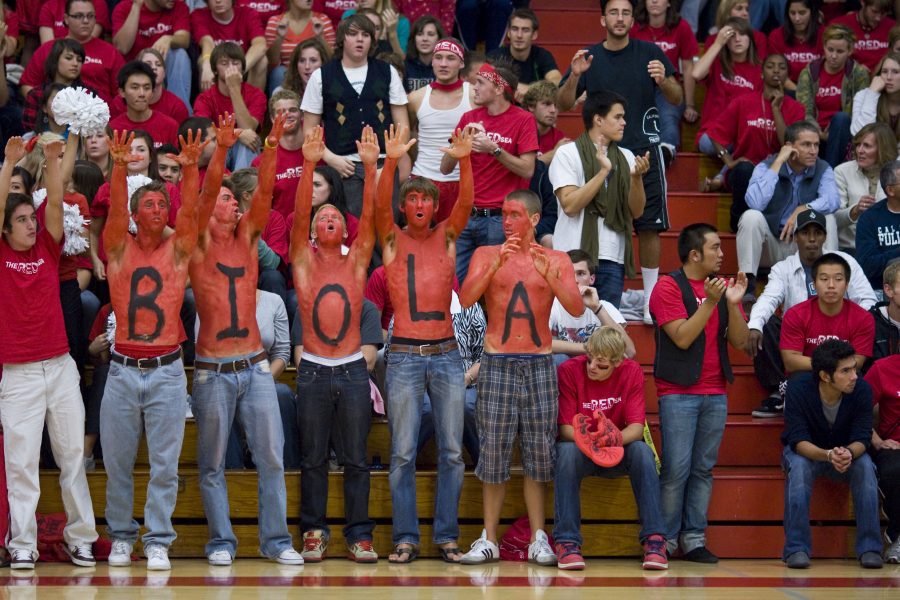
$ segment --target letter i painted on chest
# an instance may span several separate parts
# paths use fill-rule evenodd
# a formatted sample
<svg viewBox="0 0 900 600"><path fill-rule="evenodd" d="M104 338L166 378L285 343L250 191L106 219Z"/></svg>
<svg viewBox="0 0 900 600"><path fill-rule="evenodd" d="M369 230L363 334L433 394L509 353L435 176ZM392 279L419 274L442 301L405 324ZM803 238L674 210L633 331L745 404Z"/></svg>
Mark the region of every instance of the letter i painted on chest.
<svg viewBox="0 0 900 600"><path fill-rule="evenodd" d="M415 255L407 254L407 275L408 297L411 321L442 321L446 319L444 311L419 311L416 286L415 271Z"/></svg>
<svg viewBox="0 0 900 600"><path fill-rule="evenodd" d="M225 275L228 279L228 299L230 311L230 326L218 332L216 336L218 341L229 338L245 338L249 336L249 328L238 328L238 317L236 287L236 279L245 275L245 267L230 267L217 262L217 269Z"/></svg>
<svg viewBox="0 0 900 600"><path fill-rule="evenodd" d="M526 319L530 330L530 334L533 344L539 347L542 343L536 327L535 316L531 309L529 297L523 282L519 281L515 286L506 310L503 336L502 343L506 343L510 337L512 322L513 319ZM521 301L524 311L516 311L516 304Z"/></svg>

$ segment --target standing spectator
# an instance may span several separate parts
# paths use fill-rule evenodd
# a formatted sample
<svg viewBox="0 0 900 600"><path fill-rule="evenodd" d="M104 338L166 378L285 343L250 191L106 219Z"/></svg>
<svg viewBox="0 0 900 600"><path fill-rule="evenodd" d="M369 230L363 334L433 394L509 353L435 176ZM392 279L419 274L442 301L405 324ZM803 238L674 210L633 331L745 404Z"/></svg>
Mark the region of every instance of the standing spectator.
<svg viewBox="0 0 900 600"><path fill-rule="evenodd" d="M411 35L413 43L409 45L405 60L404 87L408 93L412 92L436 80L432 65L433 55L435 46L440 39L445 37L445 32L437 18L426 16L415 21L412 26Z"/></svg>
<svg viewBox="0 0 900 600"><path fill-rule="evenodd" d="M200 46L201 54L198 64L200 68L200 86L202 91L208 90L216 85L216 71L212 61L214 49L227 41L236 44L241 48L244 57L241 75L245 75L248 82L260 90L265 90L268 65L265 33L257 15L253 9L243 6L234 6L234 0L210 0L209 8L195 9L191 15L191 31L193 40ZM239 121L239 126L246 129Z"/></svg>
<svg viewBox="0 0 900 600"><path fill-rule="evenodd" d="M877 121L889 125L895 136L896 142L900 149L900 124L897 117L900 112L900 53L889 52L882 60L867 88L860 90L854 98L852 120L850 127L850 132L855 135L863 126Z"/></svg>
<svg viewBox="0 0 900 600"><path fill-rule="evenodd" d="M900 257L900 161L894 161L883 165L880 174L880 184L886 195L885 199L877 202L862 214L857 224L856 237L856 248L857 258L867 275L875 290L881 290L883 286L882 274L888 263Z"/></svg>
<svg viewBox="0 0 900 600"><path fill-rule="evenodd" d="M850 124L855 94L869 86L869 72L863 65L850 58L854 35L847 27L831 25L823 32L824 57L812 62L800 72L796 91L797 99L805 105L807 119L818 123L821 130L821 153L824 160L833 167L844 161L850 140L851 129Z"/></svg>
<svg viewBox="0 0 900 600"><path fill-rule="evenodd" d="M324 41L330 48L335 42L335 31L326 15L312 11L312 0L289 0L288 9L285 13L270 17L265 28L265 35L268 46L267 56L268 64L272 67L269 73L267 86L269 94L281 85L287 71L291 65L291 58L297 45L306 40L317 38Z"/></svg>
<svg viewBox="0 0 900 600"><path fill-rule="evenodd" d="M823 53L822 30L820 25L818 0L791 0L785 3L785 11L783 25L771 31L768 37L768 52L782 54L787 60L789 67L789 78L785 83L785 90L795 90L800 73L809 63L822 57Z"/></svg>
<svg viewBox="0 0 900 600"><path fill-rule="evenodd" d="M660 243L659 233L669 228L663 158L659 145L659 113L656 107L656 90L660 89L665 98L673 104L682 104L683 92L674 75L674 68L661 50L653 44L638 40L630 40L629 35L634 22L631 2L627 0L607 0L601 22L608 31L605 41L590 48L576 52L558 98L560 111L572 109L578 96L587 91L589 95L601 90L610 90L621 94L630 113L636 117L626 120L622 144L636 155L643 155L649 151L650 165L643 178L646 201L643 213L634 223L634 228L638 233L641 270L644 292L644 321L650 322L649 297L659 275Z"/></svg>
<svg viewBox="0 0 900 600"><path fill-rule="evenodd" d="M865 380L872 389L872 400L875 407L875 426L871 438L871 446L873 450L879 489L883 495L882 507L889 521L885 533L889 546L884 553L885 561L891 564L900 563L900 355L895 354L876 361L866 375Z"/></svg>
<svg viewBox="0 0 900 600"><path fill-rule="evenodd" d="M522 106L534 115L538 130L538 159L548 165L552 162L555 152L561 145L572 141L556 126L559 110L557 101L558 91L557 85L547 80L542 80L531 84L521 102Z"/></svg>
<svg viewBox="0 0 900 600"><path fill-rule="evenodd" d="M456 0L456 20L461 38L466 48L473 51L480 40L484 40L485 49L488 53L500 47L505 33L507 20L513 9L513 0Z"/></svg>
<svg viewBox="0 0 900 600"><path fill-rule="evenodd" d="M840 199L840 208L834 213L838 228L840 249L851 253L855 253L856 235L856 224L861 214L872 206L876 202L885 198L885 194L879 183L879 176L882 166L897 159L898 154L895 137L890 127L886 123L878 122L864 126L853 138L855 159L844 163L835 168L835 179Z"/></svg>
<svg viewBox="0 0 900 600"><path fill-rule="evenodd" d="M126 110L117 117L110 120L109 126L117 131L132 131L141 129L152 133L155 149L164 144L173 144L177 142L178 123L168 116L151 108L150 99L156 85L155 74L147 64L139 61L131 61L122 67L118 74L119 92L126 105Z"/></svg>
<svg viewBox="0 0 900 600"><path fill-rule="evenodd" d="M507 23L507 37L510 45L500 47L488 53L488 59L500 59L513 63L518 69L519 82L516 91L516 99L520 102L528 88L528 84L541 80L546 80L558 85L562 77L553 56L549 51L534 44L538 37L539 22L535 13L529 9L517 9L511 13Z"/></svg>
<svg viewBox="0 0 900 600"><path fill-rule="evenodd" d="M687 561L714 564L719 560L706 546L707 511L713 484L712 473L725 427L727 412L726 381L734 381L726 347L744 348L749 332L740 306L748 281L742 272L732 281L717 277L723 258L720 239L712 225L694 224L683 229L678 238L678 251L683 267L662 279L652 293L651 307L656 333L656 354L654 362L654 377L658 392L663 452L660 478L661 500L667 547L670 555L680 546Z"/></svg>
<svg viewBox="0 0 900 600"><path fill-rule="evenodd" d="M41 4L38 20L38 31L40 44L68 36L68 26L66 22L66 17L79 12L71 13L70 6L73 0L47 0ZM110 22L108 4L104 1L99 1L94 7L95 19L87 19L87 13L82 13L84 18L92 21L90 35L94 38L100 38L104 31L110 31ZM25 32L32 32L28 28Z"/></svg>
<svg viewBox="0 0 900 600"><path fill-rule="evenodd" d="M137 59L143 49L153 48L163 56L168 78L165 82L171 92L175 94L186 106L190 106L191 84L191 64L187 52L190 41L190 16L184 0L133 0L119 2L112 11L113 43L119 51L128 60Z"/></svg>
<svg viewBox="0 0 900 600"><path fill-rule="evenodd" d="M883 56L889 50L888 41L891 28L895 25L895 21L887 16L889 12L894 6L893 0L860 0L860 7L858 11L848 13L831 21L831 25L837 24L846 26L854 33L855 43L853 50L853 57L870 70L874 70Z"/></svg>
<svg viewBox="0 0 900 600"><path fill-rule="evenodd" d="M301 99L304 95L306 86L312 73L326 62L331 59L331 49L318 38L311 38L300 43L294 48L286 70L282 88L296 93Z"/></svg>

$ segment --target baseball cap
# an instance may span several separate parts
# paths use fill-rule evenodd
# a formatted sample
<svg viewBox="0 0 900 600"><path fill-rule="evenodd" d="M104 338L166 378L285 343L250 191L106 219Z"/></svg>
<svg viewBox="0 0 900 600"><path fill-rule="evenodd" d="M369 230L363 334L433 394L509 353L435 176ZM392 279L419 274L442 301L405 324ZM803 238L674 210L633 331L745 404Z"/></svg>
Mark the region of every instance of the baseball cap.
<svg viewBox="0 0 900 600"><path fill-rule="evenodd" d="M796 227L797 231L801 230L807 226L807 225L814 224L818 225L823 231L827 231L825 215L817 210L809 209L802 212L797 216Z"/></svg>

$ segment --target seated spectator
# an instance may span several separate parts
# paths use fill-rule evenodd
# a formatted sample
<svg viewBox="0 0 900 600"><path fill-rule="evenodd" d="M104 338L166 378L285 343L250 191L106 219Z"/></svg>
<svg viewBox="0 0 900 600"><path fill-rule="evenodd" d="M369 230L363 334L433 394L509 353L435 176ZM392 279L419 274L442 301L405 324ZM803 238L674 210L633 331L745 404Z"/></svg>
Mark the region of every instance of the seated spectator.
<svg viewBox="0 0 900 600"><path fill-rule="evenodd" d="M101 132L83 136L81 148L84 159L89 161L98 166L103 173L106 180L108 181L112 166L112 161L109 154L108 138L106 132Z"/></svg>
<svg viewBox="0 0 900 600"><path fill-rule="evenodd" d="M56 122L52 109L52 104L58 92L68 87L58 83L49 83L45 84L39 95L42 97L42 103L39 108L35 120L35 128L33 132L39 134L46 132L62 135L67 131L67 125Z"/></svg>
<svg viewBox="0 0 900 600"><path fill-rule="evenodd" d="M100 38L104 30L110 31L109 9L106 0L97 2L92 11L72 10L72 0L43 0L38 17L38 32L41 45L55 39L61 39L68 35L67 17L90 22L90 36L94 38ZM94 18L90 18L90 12L93 12Z"/></svg>
<svg viewBox="0 0 900 600"><path fill-rule="evenodd" d="M900 261L894 260L888 264L883 273L883 292L885 300L870 309L875 322L875 343L873 349L872 359L876 361L882 358L900 353Z"/></svg>
<svg viewBox="0 0 900 600"><path fill-rule="evenodd" d="M796 92L797 98L805 107L807 120L817 121L821 130L821 153L824 160L833 167L843 162L850 139L850 123L855 95L869 84L869 72L863 65L850 58L854 35L847 27L831 25L823 32L824 57L812 62L800 72Z"/></svg>
<svg viewBox="0 0 900 600"><path fill-rule="evenodd" d="M781 335L782 319L777 313L780 307L781 314L817 295L818 288L812 273L812 266L823 254L823 248L827 235L825 217L811 209L798 214L796 234L797 252L772 266L765 289L753 306L748 324L749 334L746 351L754 360L755 372L759 383L771 393L759 407L752 411L752 417L764 418L780 416L783 412L783 390L781 386L785 379L785 368L779 348ZM850 255L840 252L834 252L850 264L850 276L847 285L848 300L868 310L875 304L876 298L873 290L860 266Z"/></svg>
<svg viewBox="0 0 900 600"><path fill-rule="evenodd" d="M547 165L551 164L556 151L561 145L572 141L556 126L559 110L557 99L558 89L557 85L549 81L541 80L530 85L521 102L522 106L534 115L538 130L538 142L539 146L538 159Z"/></svg>
<svg viewBox="0 0 900 600"><path fill-rule="evenodd" d="M876 202L885 198L885 194L879 183L879 176L882 166L897 159L898 152L894 134L889 126L881 122L865 125L853 138L854 152L855 159L841 164L834 169L836 182L840 199L840 207L835 214L839 236L839 248L850 253L855 253L856 224L861 214Z"/></svg>
<svg viewBox="0 0 900 600"><path fill-rule="evenodd" d="M269 101L269 113L272 118L280 114L286 115L283 131L276 153L275 187L273 191L272 210L279 213L284 219L293 214L296 191L302 171L303 160L302 147L304 141L301 118L300 97L292 91L282 90L273 95ZM259 165L260 159L258 156L251 164L255 167Z"/></svg>
<svg viewBox="0 0 900 600"><path fill-rule="evenodd" d="M429 84L435 80L435 74L432 67L432 61L435 46L439 40L445 37L445 32L437 18L426 16L415 21L412 26L411 35L413 43L409 45L405 60L404 87L408 94Z"/></svg>
<svg viewBox="0 0 900 600"><path fill-rule="evenodd" d="M423 16L430 15L438 18L443 30L449 34L453 32L456 21L456 16L455 12L457 0L392 0L393 5L398 12L406 17L413 23Z"/></svg>
<svg viewBox="0 0 900 600"><path fill-rule="evenodd" d="M166 88L167 73L165 60L159 52L153 48L146 48L139 53L137 59L149 66L154 73L155 83L150 99L150 106L176 121L176 123L181 123L190 116L191 106ZM120 98L116 98L115 105L110 110L116 112L125 110L124 102Z"/></svg>
<svg viewBox="0 0 900 600"><path fill-rule="evenodd" d="M872 433L871 442L878 480L878 486L883 496L882 508L888 519L885 537L889 546L884 552L885 561L891 564L900 564L900 355L895 354L876 361L864 378L872 389L872 400L875 407L874 413L875 427Z"/></svg>
<svg viewBox="0 0 900 600"><path fill-rule="evenodd" d="M554 299L550 314L550 330L553 337L551 348L557 365L571 357L585 355L585 344L594 332L603 327L607 327L618 330L625 345L624 352L625 358L632 358L636 352L634 343L624 330L628 323L615 306L604 300L600 299L594 286L596 268L593 260L587 252L579 249L574 249L566 252L573 263L576 281L581 291L585 307L581 315L574 316L565 311L558 299Z"/></svg>
<svg viewBox="0 0 900 600"><path fill-rule="evenodd" d="M92 31L95 24L95 3L91 0L67 0L65 21L68 28L66 37L78 42L84 47L85 59L81 74L84 84L95 92L102 99L109 104L118 91L116 75L124 64L124 59L114 46L97 37L93 37ZM41 86L49 80L45 73L44 65L53 48L54 41L50 40L39 47L26 65L20 81L20 90L23 96L27 96L32 89Z"/></svg>
<svg viewBox="0 0 900 600"><path fill-rule="evenodd" d="M216 72L213 54L215 49L227 42L237 45L242 51L241 77L245 76L248 82L259 90L265 90L268 65L266 40L263 28L254 10L245 6L234 6L234 0L213 0L208 7L194 10L191 15L191 32L193 40L200 46L201 56L199 61L201 90L206 91L217 85ZM248 127L238 122L238 126L244 129Z"/></svg>
<svg viewBox="0 0 900 600"><path fill-rule="evenodd" d="M112 21L113 43L119 51L128 60L140 60L139 56L144 49L153 48L164 58L165 68L168 78L164 83L186 106L190 107L191 83L191 64L187 51L190 41L190 18L188 8L183 0L134 0L119 2L112 11Z"/></svg>
<svg viewBox="0 0 900 600"><path fill-rule="evenodd" d="M750 0L720 0L715 13L714 27L710 29L711 33L705 40L704 47L709 49L718 33L726 24L729 19L734 18L744 19L748 26L748 31L752 31L752 35L757 55L760 61L768 55L767 39L761 28L753 26L750 21ZM764 2L766 0L753 0Z"/></svg>
<svg viewBox="0 0 900 600"><path fill-rule="evenodd" d="M157 149L157 166L160 179L169 183L177 187L181 181L182 175L182 165L167 155L171 154L176 156L179 152L178 147L172 144L164 144Z"/></svg>
<svg viewBox="0 0 900 600"><path fill-rule="evenodd" d="M860 7L858 11L848 13L832 20L830 24L839 24L849 28L855 35L855 44L852 51L854 59L873 71L889 48L888 41L890 29L895 25L895 21L887 16L894 6L893 0L860 0Z"/></svg>
<svg viewBox="0 0 900 600"><path fill-rule="evenodd" d="M867 358L871 356L874 340L874 323L872 317L864 308L852 301L845 299L851 275L850 265L844 258L836 253L827 253L818 258L811 267L811 278L816 291L816 295L790 308L784 315L779 346L786 373L793 373L811 370L811 358L815 349L827 339L838 339L848 342L855 348L856 368L861 369Z"/></svg>
<svg viewBox="0 0 900 600"><path fill-rule="evenodd" d="M296 47L302 42L312 39L322 39L330 48L335 42L335 32L330 20L326 15L311 10L313 0L288 0L288 10L282 14L270 17L265 27L266 42L268 46L267 59L271 69L268 76L268 89L270 96L272 91L282 85L287 71L291 66L292 56Z"/></svg>
<svg viewBox="0 0 900 600"><path fill-rule="evenodd" d="M640 1L636 5L634 15L636 26L632 28L630 36L637 39L655 43L665 54L676 70L676 76L682 84L685 102L679 105L671 104L657 87L656 94L656 104L659 111L659 125L661 145L667 155L667 166L674 158L675 152L681 145L681 137L680 124L682 117L689 123L695 123L700 116L695 107L695 89L696 83L692 75L693 64L699 59L699 50L696 39L687 21L683 19L670 0Z"/></svg>
<svg viewBox="0 0 900 600"><path fill-rule="evenodd" d="M179 140L187 135L189 131L201 131L201 139L205 144L198 160L198 167L201 185L204 181L209 164L217 147L216 129L211 118L199 116L193 116L182 122L179 127Z"/></svg>
<svg viewBox="0 0 900 600"><path fill-rule="evenodd" d="M872 390L866 381L858 379L854 348L847 342L837 339L829 339L821 344L812 355L809 373L803 373L789 382L786 394L785 428L781 438L784 445L783 464L785 475L785 505L784 518L785 540L783 559L789 568L809 568L812 550L809 510L814 480L822 476L849 483L856 517L856 553L863 568L882 568L877 479L874 466L867 452L872 439Z"/></svg>
<svg viewBox="0 0 900 600"><path fill-rule="evenodd" d="M510 62L518 68L519 81L515 95L517 101L521 101L531 83L541 80L546 80L558 85L563 77L553 56L549 51L534 44L538 37L539 22L535 13L528 8L514 10L510 15L507 24L508 46L502 46L488 53L488 58Z"/></svg>
<svg viewBox="0 0 900 600"><path fill-rule="evenodd" d="M264 30L269 20L273 17L279 16L290 6L287 6L291 0L236 0L235 5L250 8L253 12ZM205 0L192 0L199 3Z"/></svg>
<svg viewBox="0 0 900 600"><path fill-rule="evenodd" d="M58 84L63 87L83 85L81 74L85 58L85 50L79 42L70 38L65 38L54 41L44 66L44 80L49 84ZM47 114L38 115L44 104L44 85L39 85L31 90L25 98L22 122L26 130L40 133L48 129Z"/></svg>
<svg viewBox="0 0 900 600"><path fill-rule="evenodd" d="M331 49L318 38L311 38L300 43L294 48L287 66L285 77L282 84L282 89L293 91L302 99L305 92L306 85L312 73L326 62L331 59Z"/></svg>
<svg viewBox="0 0 900 600"><path fill-rule="evenodd" d="M744 18L730 18L725 22L712 43L706 45L706 51L699 61L693 65L692 77L697 80L706 82L707 92L700 120L700 125L697 136L698 150L713 157L716 153L706 133L714 117L724 111L728 102L743 94L759 92L763 89L761 62L749 24Z"/></svg>
<svg viewBox="0 0 900 600"><path fill-rule="evenodd" d="M150 99L157 84L154 72L147 64L139 61L131 61L123 66L118 74L119 92L126 105L126 111L109 121L109 126L116 131L132 131L140 129L152 133L155 149L164 144L173 144L177 142L178 123L170 117L150 108Z"/></svg>
<svg viewBox="0 0 900 600"><path fill-rule="evenodd" d="M873 288L880 291L883 286L882 274L888 264L900 256L900 188L900 161L893 161L883 166L879 177L882 188L886 195L885 199L877 202L862 214L857 222L856 239L856 253L858 261L868 276Z"/></svg>
<svg viewBox="0 0 900 600"><path fill-rule="evenodd" d="M510 0L456 0L456 20L460 36L465 47L473 50L478 44L479 40L483 39L486 52L490 52L500 47L506 32L506 24L515 4ZM484 27L480 27L483 22Z"/></svg>
<svg viewBox="0 0 900 600"><path fill-rule="evenodd" d="M851 133L855 135L866 125L878 121L889 125L895 136L895 141L900 149L900 125L897 121L896 115L900 112L900 53L889 52L882 60L867 88L860 90L854 98L852 120L850 127Z"/></svg>
<svg viewBox="0 0 900 600"><path fill-rule="evenodd" d="M581 512L581 481L588 476L616 477L629 476L640 519L639 539L643 546L643 569L668 569L664 523L662 517L660 491L654 452L644 441L645 410L644 377L640 365L626 357L626 342L619 330L611 327L600 327L585 342L585 355L568 360L557 368L559 387L558 435L556 445L556 467L554 481L554 536L558 568L565 570L580 570L585 567L581 551L583 540L580 532ZM613 467L599 466L576 445L573 421L577 414L594 419L595 411L600 413L620 432L624 455L620 463Z"/></svg>
<svg viewBox="0 0 900 600"><path fill-rule="evenodd" d="M215 47L210 58L213 70L214 85L197 96L194 105L194 115L213 120L226 113L234 114L237 126L242 130L235 145L229 151L227 165L228 170L237 170L249 166L254 158L259 154L261 142L257 132L263 121L266 109L266 96L260 89L243 80L247 62L241 47L234 42L225 42Z"/></svg>
<svg viewBox="0 0 900 600"><path fill-rule="evenodd" d="M18 49L18 40L20 28L20 19L15 9L4 4L0 6L0 20L6 25L6 29L0 37L0 57L5 58L10 58L14 56Z"/></svg>
<svg viewBox="0 0 900 600"><path fill-rule="evenodd" d="M801 71L811 62L823 57L822 29L819 18L819 0L791 0L784 3L783 25L771 31L768 37L768 50L772 53L782 54L786 58L789 68L789 77L784 83L785 89L791 91L795 90Z"/></svg>
<svg viewBox="0 0 900 600"><path fill-rule="evenodd" d="M797 216L808 208L825 214L828 231L825 247L826 251L836 250L838 245L836 223L833 216L839 205L833 170L826 162L818 158L819 128L815 123L800 120L785 129L785 143L777 155L768 158L756 166L751 177L746 196L748 210L739 217L737 235L737 249L739 268L749 278L748 299L755 298L755 277L760 265L770 266L792 254L796 248L793 240Z"/></svg>
<svg viewBox="0 0 900 600"><path fill-rule="evenodd" d="M889 35L888 52L895 52L900 53L900 26L896 25L890 29Z"/></svg>
<svg viewBox="0 0 900 600"><path fill-rule="evenodd" d="M392 0L358 0L356 4L358 8L346 10L342 16L343 20L363 9L373 11L383 23L379 34L378 39L386 42L387 50L401 56L406 55L410 33L410 20L393 7Z"/></svg>
<svg viewBox="0 0 900 600"><path fill-rule="evenodd" d="M705 181L702 190L711 192L721 188L723 180L727 181L727 187L732 191L731 230L736 231L740 215L746 210L745 196L755 165L771 154L777 153L783 144L786 127L803 119L806 114L803 106L785 93L783 85L787 78L787 62L781 54L769 54L763 64L763 89L761 94L744 94L732 100L724 111L713 120L707 133L708 138L726 167L714 179Z"/></svg>

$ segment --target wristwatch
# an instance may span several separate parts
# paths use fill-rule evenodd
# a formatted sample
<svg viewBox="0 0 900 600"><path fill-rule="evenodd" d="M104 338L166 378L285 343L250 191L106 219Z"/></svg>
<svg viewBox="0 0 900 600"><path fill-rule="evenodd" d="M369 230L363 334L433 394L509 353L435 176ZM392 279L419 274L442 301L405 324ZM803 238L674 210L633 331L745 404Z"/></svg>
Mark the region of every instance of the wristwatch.
<svg viewBox="0 0 900 600"><path fill-rule="evenodd" d="M492 154L494 158L499 158L500 154L502 153L502 149L498 144L497 148L492 151Z"/></svg>

